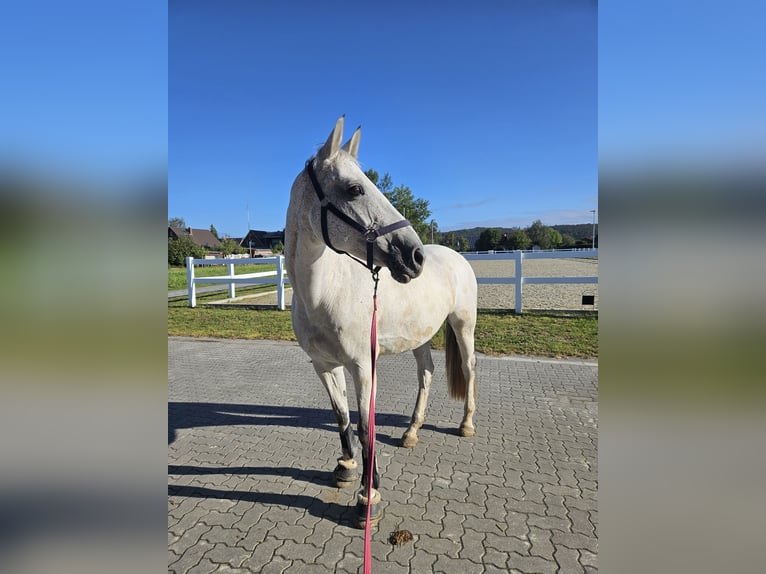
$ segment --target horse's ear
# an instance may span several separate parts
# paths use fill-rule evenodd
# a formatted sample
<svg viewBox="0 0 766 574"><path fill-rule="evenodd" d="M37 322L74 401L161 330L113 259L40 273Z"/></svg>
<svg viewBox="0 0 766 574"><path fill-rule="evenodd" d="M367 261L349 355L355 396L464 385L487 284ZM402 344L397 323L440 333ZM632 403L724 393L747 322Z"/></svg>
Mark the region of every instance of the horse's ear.
<svg viewBox="0 0 766 574"><path fill-rule="evenodd" d="M361 134L361 125L355 131L349 141L344 145L342 149L348 152L354 159L358 159L358 155L359 145Z"/></svg>
<svg viewBox="0 0 766 574"><path fill-rule="evenodd" d="M337 121L335 126L324 145L320 149L317 154L317 158L320 160L326 159L332 156L340 149L340 145L342 140L344 124L344 116L342 115Z"/></svg>

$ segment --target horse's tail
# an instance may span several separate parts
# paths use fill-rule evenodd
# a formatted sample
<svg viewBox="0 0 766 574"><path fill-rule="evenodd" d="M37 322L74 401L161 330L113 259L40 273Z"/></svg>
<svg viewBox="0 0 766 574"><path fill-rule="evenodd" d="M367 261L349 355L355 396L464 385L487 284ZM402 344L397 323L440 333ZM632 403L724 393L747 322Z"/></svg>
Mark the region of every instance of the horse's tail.
<svg viewBox="0 0 766 574"><path fill-rule="evenodd" d="M447 321L445 332L446 356L446 366L449 395L455 399L462 400L466 398L467 384L463 369L463 360L454 331Z"/></svg>

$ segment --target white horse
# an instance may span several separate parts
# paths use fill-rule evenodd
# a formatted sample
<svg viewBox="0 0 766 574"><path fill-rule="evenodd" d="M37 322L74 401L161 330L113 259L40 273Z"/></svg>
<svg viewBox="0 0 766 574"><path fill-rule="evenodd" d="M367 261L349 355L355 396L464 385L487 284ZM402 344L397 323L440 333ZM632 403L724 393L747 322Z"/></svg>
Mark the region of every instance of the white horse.
<svg viewBox="0 0 766 574"><path fill-rule="evenodd" d="M412 350L417 361L419 389L411 423L402 438L402 446L413 448L418 442L417 431L423 424L433 368L429 342L446 319L446 360L449 395L465 401L464 416L458 431L461 436L474 436L473 418L476 394L474 340L478 285L471 267L457 252L439 245L423 245L414 230L363 172L357 162L360 129L341 147L344 120L341 116L325 144L298 175L292 187L285 228L285 260L293 290L292 321L298 342L311 358L314 367L330 397L340 432L342 455L334 472L338 487L351 486L358 477L344 376L344 366L354 379L359 411L358 433L363 453L362 489L358 496L358 526L364 528L369 504L371 526L378 522L379 477L375 461L368 461L368 429L371 376L370 328L373 309L372 299L374 284L370 271L380 268L378 295L378 353L391 354ZM368 501L366 487L372 473L372 498Z"/></svg>

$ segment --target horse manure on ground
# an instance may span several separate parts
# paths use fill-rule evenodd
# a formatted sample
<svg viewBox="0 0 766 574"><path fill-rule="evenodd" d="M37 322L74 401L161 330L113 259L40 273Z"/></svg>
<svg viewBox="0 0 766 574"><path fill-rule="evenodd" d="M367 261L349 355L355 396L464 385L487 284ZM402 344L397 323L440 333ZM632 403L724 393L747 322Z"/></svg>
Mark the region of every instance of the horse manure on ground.
<svg viewBox="0 0 766 574"><path fill-rule="evenodd" d="M392 532L389 538L390 544L397 546L409 542L413 541L413 536L411 532L407 530L397 530L399 531Z"/></svg>

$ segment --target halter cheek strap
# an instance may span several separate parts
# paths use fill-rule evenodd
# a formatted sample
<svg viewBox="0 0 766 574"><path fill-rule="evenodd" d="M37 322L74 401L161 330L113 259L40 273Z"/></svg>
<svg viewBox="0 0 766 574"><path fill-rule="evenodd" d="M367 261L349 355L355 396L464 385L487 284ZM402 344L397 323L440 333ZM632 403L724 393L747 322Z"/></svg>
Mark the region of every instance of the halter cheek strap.
<svg viewBox="0 0 766 574"><path fill-rule="evenodd" d="M306 164L306 169L321 206L321 224L323 239L326 245L337 253L347 255L369 269L376 276L381 267L373 265L373 253L374 245L378 237L385 235L401 228L411 226L410 222L406 219L378 228L371 226L367 227L347 215L329 201L322 189L316 176L314 168L314 159L309 159ZM367 243L366 253L367 257L366 263L348 252L337 249L332 244L329 234L327 220L327 212L331 212L345 223L363 235Z"/></svg>

